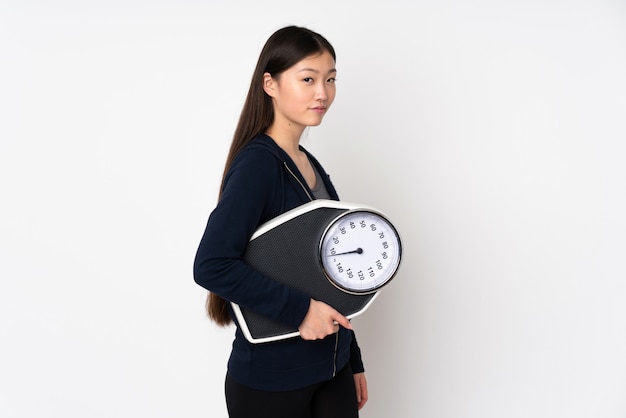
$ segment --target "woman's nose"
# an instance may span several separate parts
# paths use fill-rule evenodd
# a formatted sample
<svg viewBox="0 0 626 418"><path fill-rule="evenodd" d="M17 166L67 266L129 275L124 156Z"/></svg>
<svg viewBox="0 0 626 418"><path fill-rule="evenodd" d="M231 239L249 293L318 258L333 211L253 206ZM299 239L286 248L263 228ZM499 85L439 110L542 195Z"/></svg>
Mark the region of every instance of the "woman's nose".
<svg viewBox="0 0 626 418"><path fill-rule="evenodd" d="M316 96L317 100L324 101L328 99L328 96L327 87L325 83L321 83L318 88L316 94Z"/></svg>

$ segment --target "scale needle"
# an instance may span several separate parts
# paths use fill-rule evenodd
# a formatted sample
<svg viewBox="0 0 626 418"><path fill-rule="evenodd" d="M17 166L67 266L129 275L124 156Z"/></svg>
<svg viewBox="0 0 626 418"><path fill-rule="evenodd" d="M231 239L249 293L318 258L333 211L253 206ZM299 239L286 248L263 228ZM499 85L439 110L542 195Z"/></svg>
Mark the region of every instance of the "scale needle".
<svg viewBox="0 0 626 418"><path fill-rule="evenodd" d="M357 249L350 251L340 253L332 254L328 255L330 256L334 256L341 255L350 254L354 253L361 254L363 253L363 249L361 248L357 248Z"/></svg>

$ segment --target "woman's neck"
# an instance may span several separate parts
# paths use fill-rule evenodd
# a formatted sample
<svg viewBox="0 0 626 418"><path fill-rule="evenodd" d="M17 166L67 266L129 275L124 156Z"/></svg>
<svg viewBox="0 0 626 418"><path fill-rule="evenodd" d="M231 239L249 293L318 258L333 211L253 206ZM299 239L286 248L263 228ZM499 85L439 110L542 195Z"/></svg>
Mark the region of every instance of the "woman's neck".
<svg viewBox="0 0 626 418"><path fill-rule="evenodd" d="M278 129L273 124L265 133L272 138L285 152L293 158L293 157L297 156L300 152L299 146L300 138L303 132L303 129L294 129L292 126L292 129Z"/></svg>
<svg viewBox="0 0 626 418"><path fill-rule="evenodd" d="M287 153L308 185L312 190L316 185L316 174L306 154L299 148L299 140L302 133L301 130L297 136L293 130L288 132L280 131L271 128L267 130L266 134L271 137L278 146Z"/></svg>

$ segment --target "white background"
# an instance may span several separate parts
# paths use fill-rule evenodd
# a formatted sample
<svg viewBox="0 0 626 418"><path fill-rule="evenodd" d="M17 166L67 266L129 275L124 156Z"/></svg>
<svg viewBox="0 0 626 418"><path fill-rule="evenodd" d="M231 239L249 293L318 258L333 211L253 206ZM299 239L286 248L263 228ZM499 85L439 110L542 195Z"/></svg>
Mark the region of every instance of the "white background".
<svg viewBox="0 0 626 418"><path fill-rule="evenodd" d="M224 158L261 45L273 31L287 24L305 25L325 35L338 50L338 96L322 127L310 129L302 143L324 163L344 200L372 205L387 213L400 228L406 248L402 270L367 312L354 320L367 368L371 398L361 417L496 418L564 417L623 418L626 414L626 186L626 5L621 1L380 1L255 2L165 1L3 1L0 6L0 411L1 417L224 417L223 380L233 329L218 329L203 316L204 292L191 279L193 256L216 196Z"/></svg>

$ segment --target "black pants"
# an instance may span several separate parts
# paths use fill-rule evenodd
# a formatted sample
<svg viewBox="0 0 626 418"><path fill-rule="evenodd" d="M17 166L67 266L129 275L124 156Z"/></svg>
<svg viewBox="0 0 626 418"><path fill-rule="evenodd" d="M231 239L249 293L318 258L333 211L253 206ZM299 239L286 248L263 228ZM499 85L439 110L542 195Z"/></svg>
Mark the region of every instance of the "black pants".
<svg viewBox="0 0 626 418"><path fill-rule="evenodd" d="M227 375L225 383L226 401L230 418L358 418L358 410L355 385L351 367L348 365L331 380L293 391L266 391L251 389L236 382Z"/></svg>

